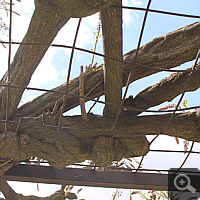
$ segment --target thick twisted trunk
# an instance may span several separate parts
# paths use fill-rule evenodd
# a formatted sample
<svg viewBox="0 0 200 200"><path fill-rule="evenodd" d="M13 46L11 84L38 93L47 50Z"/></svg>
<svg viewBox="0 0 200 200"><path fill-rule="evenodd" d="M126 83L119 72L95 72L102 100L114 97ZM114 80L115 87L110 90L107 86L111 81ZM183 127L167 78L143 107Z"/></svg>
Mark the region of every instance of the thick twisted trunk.
<svg viewBox="0 0 200 200"><path fill-rule="evenodd" d="M113 160L119 160L125 157L132 157L144 155L149 151L149 143L144 135L153 134L158 134L169 119L170 115L171 114L135 117L123 117L119 118L113 133L108 132L113 122L112 118L96 116L92 114L88 115L88 120L86 124L81 116L68 117L64 117L62 121L63 125L63 128L61 128L57 137L56 145L52 145L56 134L56 127L52 128L50 125L57 125L57 116L51 116L48 112L35 118L21 118L22 123L16 133L13 126L9 128L14 130L8 132L7 139L1 134L0 156L1 160L11 159L16 162L34 156L44 159L49 161L50 164L58 168L62 168L70 164L77 162L81 162L87 159L95 161L97 165L106 166ZM199 131L200 127L200 115L199 111L195 113L186 113L176 114L163 134L182 138L193 141L200 142L200 135ZM109 138L113 138L112 142ZM45 127L40 126L45 124Z"/></svg>

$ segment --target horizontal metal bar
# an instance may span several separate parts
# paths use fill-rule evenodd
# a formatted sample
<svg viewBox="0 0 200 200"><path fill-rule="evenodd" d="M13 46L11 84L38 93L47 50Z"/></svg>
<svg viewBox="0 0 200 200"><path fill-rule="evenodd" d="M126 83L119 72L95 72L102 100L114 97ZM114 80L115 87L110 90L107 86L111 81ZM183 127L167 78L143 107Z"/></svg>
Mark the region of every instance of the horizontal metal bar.
<svg viewBox="0 0 200 200"><path fill-rule="evenodd" d="M177 13L166 11L156 10L152 9L148 9L148 12L152 12L162 14L172 15L175 16L186 17L199 19L200 17L200 16L187 14ZM135 10L146 11L146 8L133 7L125 6L112 5L109 7L116 7L126 9L131 9Z"/></svg>
<svg viewBox="0 0 200 200"><path fill-rule="evenodd" d="M138 173L118 171L107 171L99 172L93 169L64 168L60 170L50 166L23 165L18 165L14 166L9 170L2 176L0 178L1 179L13 181L34 182L41 183L58 184L71 185L88 186L97 187L120 188L138 189L153 190L168 190L168 174L142 173Z"/></svg>
<svg viewBox="0 0 200 200"><path fill-rule="evenodd" d="M47 89L37 88L21 86L9 85L10 88L22 89L38 91L48 92L60 94L64 94L78 98L82 98L89 101L89 100L92 101L99 103L113 106L120 107L131 110L136 111L143 112L147 112L164 113L170 113L176 110L151 110L138 108L126 106L123 105L123 106L111 103L98 100L96 100L93 98L85 96L82 96L80 95L67 92L58 91L53 89L54 90ZM196 109L200 108L200 106L192 106L194 107L190 107L178 109L175 111L183 111L192 109ZM8 87L8 85L6 84L1 84L0 82L0 87Z"/></svg>
<svg viewBox="0 0 200 200"><path fill-rule="evenodd" d="M168 152L173 153L189 153L200 154L200 152L194 151L188 151L174 150L151 150L151 149L148 151L155 152L163 152L170 153Z"/></svg>
<svg viewBox="0 0 200 200"><path fill-rule="evenodd" d="M179 70L169 69L161 68L150 66L140 64L124 60L119 59L109 56L99 53L91 51L91 50L84 49L82 48L74 47L74 49L80 51L96 55L102 57L103 57L117 61L127 64L133 65L133 64L138 67L148 68L154 70L158 71L173 72L188 72L193 71L189 69L183 70ZM24 45L28 45L45 46L53 47L64 48L68 48L72 49L73 48L72 46L64 45L53 44L43 43L39 43L21 42L14 42L0 41L0 43L5 44L11 44ZM200 69L195 69L195 71L199 71Z"/></svg>

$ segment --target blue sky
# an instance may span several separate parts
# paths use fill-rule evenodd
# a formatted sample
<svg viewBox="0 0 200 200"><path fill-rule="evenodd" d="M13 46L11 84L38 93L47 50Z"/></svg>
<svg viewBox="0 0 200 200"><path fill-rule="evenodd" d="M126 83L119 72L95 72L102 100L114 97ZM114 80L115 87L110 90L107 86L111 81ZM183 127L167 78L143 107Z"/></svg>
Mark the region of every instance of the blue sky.
<svg viewBox="0 0 200 200"><path fill-rule="evenodd" d="M38 67L30 82L29 86L50 89L63 83L66 79L71 51L68 49L50 47ZM195 23L197 19L186 18L150 13L149 12L142 41L142 45L148 42L154 38L172 31L188 24ZM123 12L123 34L124 38L123 49L124 53L136 48L144 15L144 11L127 10L126 8ZM20 42L26 33L31 16L34 10L34 0L27 1L23 0L21 3L16 2L13 8L16 12L20 13L21 16L13 15L13 24L12 37L13 41ZM178 12L187 14L200 15L200 0L170 0L166 1L162 0L153 0L150 7L152 9L157 9L167 11ZM144 167L149 168L156 168L163 169L180 166L186 155L152 153L148 153L144 160ZM82 19L80 30L76 46L90 50L94 48L94 44L95 36L93 32L96 31L99 19L97 14ZM72 45L78 19L71 19L61 30L52 43L59 44ZM127 96L131 95L135 96L139 92L149 86L159 81L166 76L171 75L168 73L158 73L143 79L139 80L133 83L129 88ZM81 65L85 66L91 64L92 55L76 51L75 52L72 69L71 78L79 76ZM23 188L27 187L28 194L40 195L45 196L51 194L53 190L58 188L40 184L40 192L36 192L36 183L30 186L26 183L21 183L23 186L13 183L13 188L22 193L26 192ZM85 188L80 194L80 198L91 199L110 199L114 189L97 189ZM151 148L156 149L172 149L183 150L183 144L181 139L178 146L173 138L166 136L161 136L152 144ZM200 105L200 89L192 93L186 93L183 99L187 99L189 106L193 106ZM0 45L0 53L1 57L0 64L0 77L2 77L7 68L7 57L8 47L5 49ZM123 0L123 6L131 6L146 7L148 0ZM186 167L200 167L200 159L191 154L185 166ZM26 102L41 94L41 92L26 91L21 101ZM101 114L103 106L99 104L93 111L94 113ZM192 66L193 62L189 62L178 67L178 69L184 69ZM129 190L124 190L120 199L128 199ZM68 112L68 114L80 114L80 109L78 107ZM102 53L102 42L100 38L96 51ZM12 55L13 57L17 49L18 45L12 45ZM193 150L200 151L200 146L196 143ZM102 63L102 58L95 57L95 62ZM8 40L7 36L1 36L1 40ZM175 98L171 103L177 103L179 98ZM91 104L89 101L86 105L87 110ZM85 195L89 190L91 197ZM153 108L157 109L163 105ZM138 196L132 199L139 199ZM5 16L2 12L0 16ZM151 139L150 135L147 139ZM99 198L98 192L101 194ZM165 105L170 102L162 104Z"/></svg>

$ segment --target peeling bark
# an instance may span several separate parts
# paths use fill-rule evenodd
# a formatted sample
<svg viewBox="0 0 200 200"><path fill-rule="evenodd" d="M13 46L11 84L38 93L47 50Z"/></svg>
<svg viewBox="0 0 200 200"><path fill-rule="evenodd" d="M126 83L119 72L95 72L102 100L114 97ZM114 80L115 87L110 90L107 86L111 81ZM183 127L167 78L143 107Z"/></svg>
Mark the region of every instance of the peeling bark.
<svg viewBox="0 0 200 200"><path fill-rule="evenodd" d="M4 159L8 158L13 160L13 162L17 162L33 156L44 159L49 161L50 164L57 168L62 168L70 164L77 162L81 162L87 159L96 161L101 166L105 166L112 160L119 160L125 157L133 157L145 155L149 150L149 143L144 135L153 134L158 134L169 119L170 115L171 114L135 117L120 117L112 134L108 132L113 122L113 118L102 117L89 114L88 117L88 123L85 123L81 116L67 117L69 116L63 118L63 127L58 133L56 145L53 145L55 134L56 136L56 128L49 127L45 127L22 124L20 126L17 135L15 132L9 131L6 139L2 133L1 135L0 158ZM178 137L191 141L200 142L200 111L193 113L182 113L176 114L163 134L171 136ZM21 118L21 122L26 123L50 125L56 125L51 120L49 115L44 116L35 117ZM88 133L86 129L92 130ZM109 140L112 136L113 140ZM97 130L98 132L92 131ZM109 146L109 148L104 147Z"/></svg>

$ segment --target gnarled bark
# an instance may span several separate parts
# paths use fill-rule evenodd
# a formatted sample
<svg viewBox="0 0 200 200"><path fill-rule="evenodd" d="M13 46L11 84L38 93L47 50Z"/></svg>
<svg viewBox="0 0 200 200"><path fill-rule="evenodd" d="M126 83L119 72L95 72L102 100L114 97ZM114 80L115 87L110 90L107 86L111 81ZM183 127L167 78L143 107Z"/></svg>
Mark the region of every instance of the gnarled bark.
<svg viewBox="0 0 200 200"><path fill-rule="evenodd" d="M109 133L109 131L114 119L100 116L98 117L92 114L88 114L88 121L86 124L81 116L68 117L64 117L62 121L64 127L59 130L55 146L53 143L56 133L56 129L47 125L55 125L57 123L53 117L48 113L35 117L21 118L21 124L17 133L13 131L9 131L6 139L3 134L1 134L0 157L1 159L12 159L13 162L17 162L35 156L49 161L50 164L58 168L62 168L75 162L81 162L87 159L95 161L97 165L106 166L113 160L119 160L125 157L132 157L144 155L149 151L149 143L144 135L153 134L159 134L162 129L169 119L171 114L147 116L135 117L123 117L119 118L113 133ZM161 133L168 135L193 141L200 142L200 111L193 113L180 113L175 115L167 128ZM0 169L2 175L4 169ZM46 125L45 128L39 125ZM12 124L9 129L13 129ZM110 140L111 136L114 140Z"/></svg>
<svg viewBox="0 0 200 200"><path fill-rule="evenodd" d="M2 174L14 164L34 156L48 160L50 164L58 168L62 168L69 164L77 162L81 162L87 159L91 159L95 161L97 165L106 166L113 160L119 160L124 157L131 157L145 155L149 149L149 143L144 135L151 134L159 134L168 119L171 115L160 115L137 117L126 116L120 117L113 132L109 132L114 120L113 118L96 116L92 114L88 115L89 120L86 124L80 116L67 117L63 117L62 122L62 126L57 133L58 117L60 113L42 113L48 109L51 111L56 101L61 107L63 94L56 95L53 93L47 93L41 96L17 109L18 104L21 98L24 89L17 89L11 88L10 93L9 118L13 119L13 123L10 122L7 127L7 133L5 138L4 128L1 121L0 132L0 174ZM57 1L50 0L46 1L35 0L36 8L28 31L23 41L26 42L33 42L50 44L57 33L70 17L82 17L99 11L109 6L115 0L87 1L78 0L72 1L63 0ZM194 59L198 50L200 42L200 23L198 22L173 32L155 39L140 48L137 59L140 64L169 69L183 63ZM49 46L41 45L34 45L26 46L20 45L11 67L10 85L26 87L28 84L33 73ZM200 142L200 131L199 112L193 113L176 114L163 134ZM103 74L101 70L99 71L91 71L85 75L85 95L93 98L104 94L103 79ZM133 70L134 74L131 81L136 80L157 72L159 70L147 69L135 65ZM4 120L6 104L6 90L3 86L0 91L0 99L1 103L0 118ZM65 110L69 110L79 104L79 99L76 97L67 96L66 106ZM69 83L68 92L79 94L78 88L79 84L78 78L76 78ZM124 83L125 83L132 64L125 64L123 69L124 73ZM134 60L135 49L124 56L124 60L130 62ZM7 84L8 76L6 73L0 84ZM65 83L54 90L65 91ZM17 129L16 122L22 122ZM53 143L56 136L56 144Z"/></svg>

